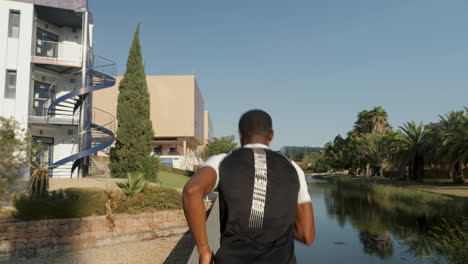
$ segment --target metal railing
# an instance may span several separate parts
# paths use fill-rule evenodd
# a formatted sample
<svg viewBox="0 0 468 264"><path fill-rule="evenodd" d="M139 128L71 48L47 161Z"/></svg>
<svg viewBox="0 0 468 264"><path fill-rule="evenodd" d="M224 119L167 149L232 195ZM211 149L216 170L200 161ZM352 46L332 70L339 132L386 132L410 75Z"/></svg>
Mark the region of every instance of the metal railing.
<svg viewBox="0 0 468 264"><path fill-rule="evenodd" d="M82 59L82 45L77 43L69 42L60 42L46 41L41 39L37 39L35 47L34 56L39 57L60 61L68 61L72 62L81 63Z"/></svg>

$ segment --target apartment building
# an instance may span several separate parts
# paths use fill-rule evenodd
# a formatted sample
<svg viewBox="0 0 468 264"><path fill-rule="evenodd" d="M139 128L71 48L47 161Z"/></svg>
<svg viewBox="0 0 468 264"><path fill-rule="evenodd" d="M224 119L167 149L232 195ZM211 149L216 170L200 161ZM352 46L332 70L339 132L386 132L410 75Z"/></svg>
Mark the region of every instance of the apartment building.
<svg viewBox="0 0 468 264"><path fill-rule="evenodd" d="M51 177L79 177L86 176L89 164L89 156L109 146L113 142L112 123L113 117L97 109L92 108L92 92L115 85L115 65L112 61L93 55L93 17L88 8L87 0L64 1L60 0L1 0L0 8L0 116L13 118L19 122L23 128L33 136L34 143L44 146L40 156L32 157L34 161L47 163L52 169ZM25 167L18 174L22 177L29 177L29 169ZM92 121L97 118L108 121L98 125Z"/></svg>
<svg viewBox="0 0 468 264"><path fill-rule="evenodd" d="M153 153L159 156L161 164L172 167L186 169L191 169L202 162L198 155L200 148L206 144L207 140L211 139L213 132L212 122L209 116L209 112L205 109L204 100L196 79L194 75L176 75L172 76L146 76L150 100L150 117L152 121L153 129L155 136L153 143ZM96 92L93 99L94 104L98 106L103 110L115 116L117 107L118 89L118 84L123 77L117 77L115 86L111 88Z"/></svg>

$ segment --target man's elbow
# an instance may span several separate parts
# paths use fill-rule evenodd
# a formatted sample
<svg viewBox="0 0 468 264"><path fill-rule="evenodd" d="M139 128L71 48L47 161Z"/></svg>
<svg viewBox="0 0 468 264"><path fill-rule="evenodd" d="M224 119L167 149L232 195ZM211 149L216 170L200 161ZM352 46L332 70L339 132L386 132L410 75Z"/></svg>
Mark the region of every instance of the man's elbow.
<svg viewBox="0 0 468 264"><path fill-rule="evenodd" d="M306 236L304 239L304 243L308 246L312 245L315 240L315 236L313 233L312 235Z"/></svg>
<svg viewBox="0 0 468 264"><path fill-rule="evenodd" d="M200 189L201 188L195 187L197 186L189 185L188 184L184 186L183 193L183 198L186 199L194 198L198 196L202 196Z"/></svg>
<svg viewBox="0 0 468 264"><path fill-rule="evenodd" d="M312 245L314 243L315 237L307 237L304 239L304 243L308 246Z"/></svg>

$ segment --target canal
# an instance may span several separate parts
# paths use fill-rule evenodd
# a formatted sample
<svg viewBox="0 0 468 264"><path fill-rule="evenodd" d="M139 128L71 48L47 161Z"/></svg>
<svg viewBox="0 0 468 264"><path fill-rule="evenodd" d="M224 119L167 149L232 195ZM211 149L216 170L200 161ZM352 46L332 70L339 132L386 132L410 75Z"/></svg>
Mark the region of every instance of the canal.
<svg viewBox="0 0 468 264"><path fill-rule="evenodd" d="M400 210L396 210L390 205L376 201L364 194L357 194L351 190L341 189L335 185L309 178L309 191L311 195L314 208L316 231L316 239L313 245L308 247L296 242L296 255L298 263L433 263L437 260L441 263L446 263L445 257L430 251L427 242L423 238L428 229L428 219L423 215L407 215Z"/></svg>

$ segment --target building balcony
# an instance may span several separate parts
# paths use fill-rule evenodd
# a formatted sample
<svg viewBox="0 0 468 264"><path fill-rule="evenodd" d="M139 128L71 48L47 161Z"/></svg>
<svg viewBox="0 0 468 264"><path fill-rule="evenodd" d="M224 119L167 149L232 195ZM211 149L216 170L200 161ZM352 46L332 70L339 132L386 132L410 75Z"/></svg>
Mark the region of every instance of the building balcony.
<svg viewBox="0 0 468 264"><path fill-rule="evenodd" d="M31 112L28 118L28 122L32 124L43 124L66 125L79 125L79 114L72 115L65 112L65 111L61 112L57 112L51 115L48 115L48 107L33 107Z"/></svg>
<svg viewBox="0 0 468 264"><path fill-rule="evenodd" d="M45 64L58 66L71 67L81 67L82 63L82 46L76 43L70 42L61 42L45 41L40 39L36 39L35 47L32 58L32 62L38 64Z"/></svg>

